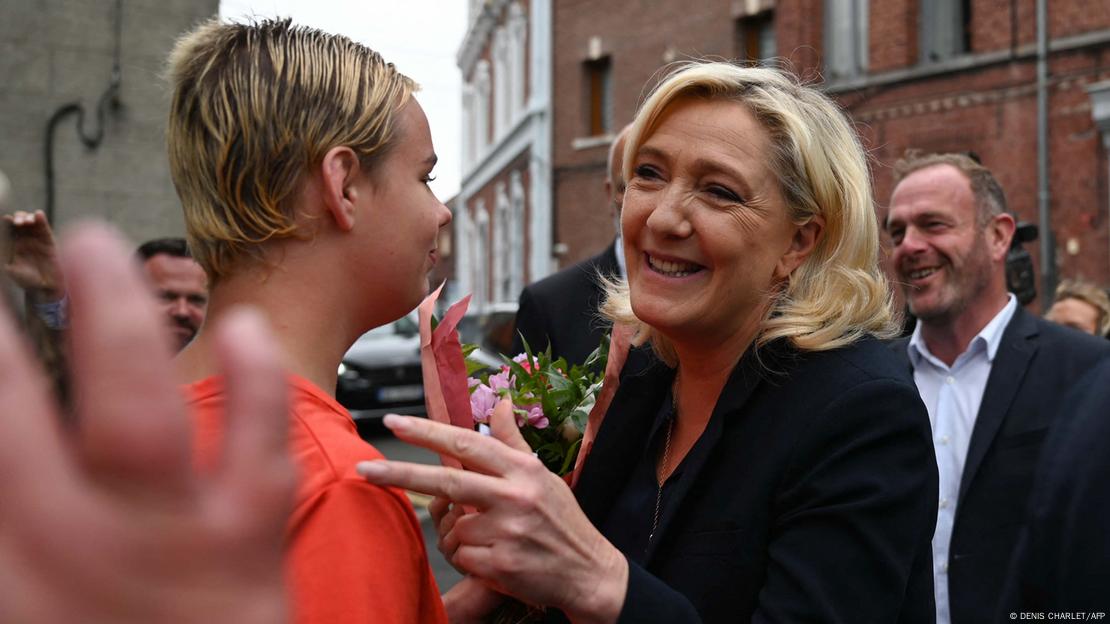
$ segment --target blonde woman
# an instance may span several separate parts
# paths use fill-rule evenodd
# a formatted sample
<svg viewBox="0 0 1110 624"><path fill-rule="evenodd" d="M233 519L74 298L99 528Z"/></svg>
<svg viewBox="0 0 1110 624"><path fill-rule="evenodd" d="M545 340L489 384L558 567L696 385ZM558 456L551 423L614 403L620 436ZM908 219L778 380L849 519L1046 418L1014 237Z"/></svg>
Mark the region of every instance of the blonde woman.
<svg viewBox="0 0 1110 624"><path fill-rule="evenodd" d="M611 289L604 311L618 323L633 324L650 348L629 359L648 358L623 379L573 493L525 451L502 413L496 439L393 416L386 423L403 439L457 455L471 472L376 461L363 470L369 479L436 494L441 548L454 563L495 590L550 607L548 619L581 622L934 622L930 544L937 506L937 476L927 415L911 379L879 340L895 331L888 286L879 268L879 236L864 153L844 116L827 98L779 71L700 62L684 67L661 83L638 111L624 157L627 184L622 219L628 281ZM472 504L477 512L461 515L454 503Z"/></svg>

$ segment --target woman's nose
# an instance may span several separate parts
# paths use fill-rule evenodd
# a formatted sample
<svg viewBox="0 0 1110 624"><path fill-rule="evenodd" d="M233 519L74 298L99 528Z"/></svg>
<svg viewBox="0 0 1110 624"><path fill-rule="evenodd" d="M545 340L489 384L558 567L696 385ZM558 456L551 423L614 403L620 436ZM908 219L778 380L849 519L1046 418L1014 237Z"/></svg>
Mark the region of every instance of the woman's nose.
<svg viewBox="0 0 1110 624"><path fill-rule="evenodd" d="M683 238L689 236L692 232L692 226L689 220L689 194L678 187L672 185L659 195L658 200L647 220L648 227L654 232L662 236Z"/></svg>

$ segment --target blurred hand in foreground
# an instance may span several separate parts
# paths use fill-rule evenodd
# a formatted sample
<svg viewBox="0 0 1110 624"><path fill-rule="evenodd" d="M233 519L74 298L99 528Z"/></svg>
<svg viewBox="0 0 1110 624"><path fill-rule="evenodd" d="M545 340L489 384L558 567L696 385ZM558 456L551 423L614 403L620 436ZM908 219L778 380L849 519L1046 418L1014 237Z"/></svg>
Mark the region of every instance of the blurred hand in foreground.
<svg viewBox="0 0 1110 624"><path fill-rule="evenodd" d="M287 617L282 574L282 539L296 476L286 452L286 388L273 341L260 316L248 311L236 312L219 329L221 365L228 381L228 433L222 462L214 473L200 476L194 471L189 446L191 435L154 304L120 238L102 226L86 226L66 241L61 266L67 276L72 309L73 374L79 427L73 440L63 439L50 396L9 316L0 310L0 399L5 435L0 437L0 622L152 622L252 624L280 622Z"/></svg>

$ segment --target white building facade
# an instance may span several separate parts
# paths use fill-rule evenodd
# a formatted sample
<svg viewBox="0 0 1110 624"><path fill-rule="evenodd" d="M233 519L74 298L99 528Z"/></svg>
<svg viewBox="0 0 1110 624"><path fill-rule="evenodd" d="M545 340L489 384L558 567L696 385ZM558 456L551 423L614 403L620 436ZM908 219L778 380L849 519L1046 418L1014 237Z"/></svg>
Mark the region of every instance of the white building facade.
<svg viewBox="0 0 1110 624"><path fill-rule="evenodd" d="M469 27L456 59L463 75L462 110L462 183L454 204L455 273L457 292L451 298L473 293L472 309L482 309L492 304L516 301L523 286L552 272L551 91L551 0L470 0Z"/></svg>

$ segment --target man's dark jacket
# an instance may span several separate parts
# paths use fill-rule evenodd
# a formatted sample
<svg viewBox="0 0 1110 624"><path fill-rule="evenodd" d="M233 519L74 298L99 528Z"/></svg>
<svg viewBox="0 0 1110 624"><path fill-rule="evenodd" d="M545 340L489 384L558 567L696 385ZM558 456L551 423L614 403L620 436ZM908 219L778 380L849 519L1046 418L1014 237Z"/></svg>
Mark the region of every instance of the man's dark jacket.
<svg viewBox="0 0 1110 624"><path fill-rule="evenodd" d="M1105 537L1110 522L1110 454L1106 451L1110 436L1110 359L1104 359L1100 365L1079 381L1070 398L1062 404L1060 415L1045 445L1032 493L1027 525L1015 553L999 619L1005 621L1010 613L1087 612L1110 612L1110 541Z"/></svg>
<svg viewBox="0 0 1110 624"><path fill-rule="evenodd" d="M972 434L963 471L951 539L948 564L949 604L952 624L973 624L994 621L1011 557L1025 518L1030 489L1043 441L1060 408L1061 401L1079 378L1110 352L1110 342L1035 317L1019 306L1004 332L990 372ZM908 337L890 343L905 366L911 367L907 350Z"/></svg>
<svg viewBox="0 0 1110 624"><path fill-rule="evenodd" d="M527 286L520 296L512 354L523 352L521 333L534 352L546 349L550 340L553 358L565 357L570 364L581 364L601 343L610 326L599 314L598 308L604 297L604 291L598 275L617 276L619 271L614 243L598 255Z"/></svg>

